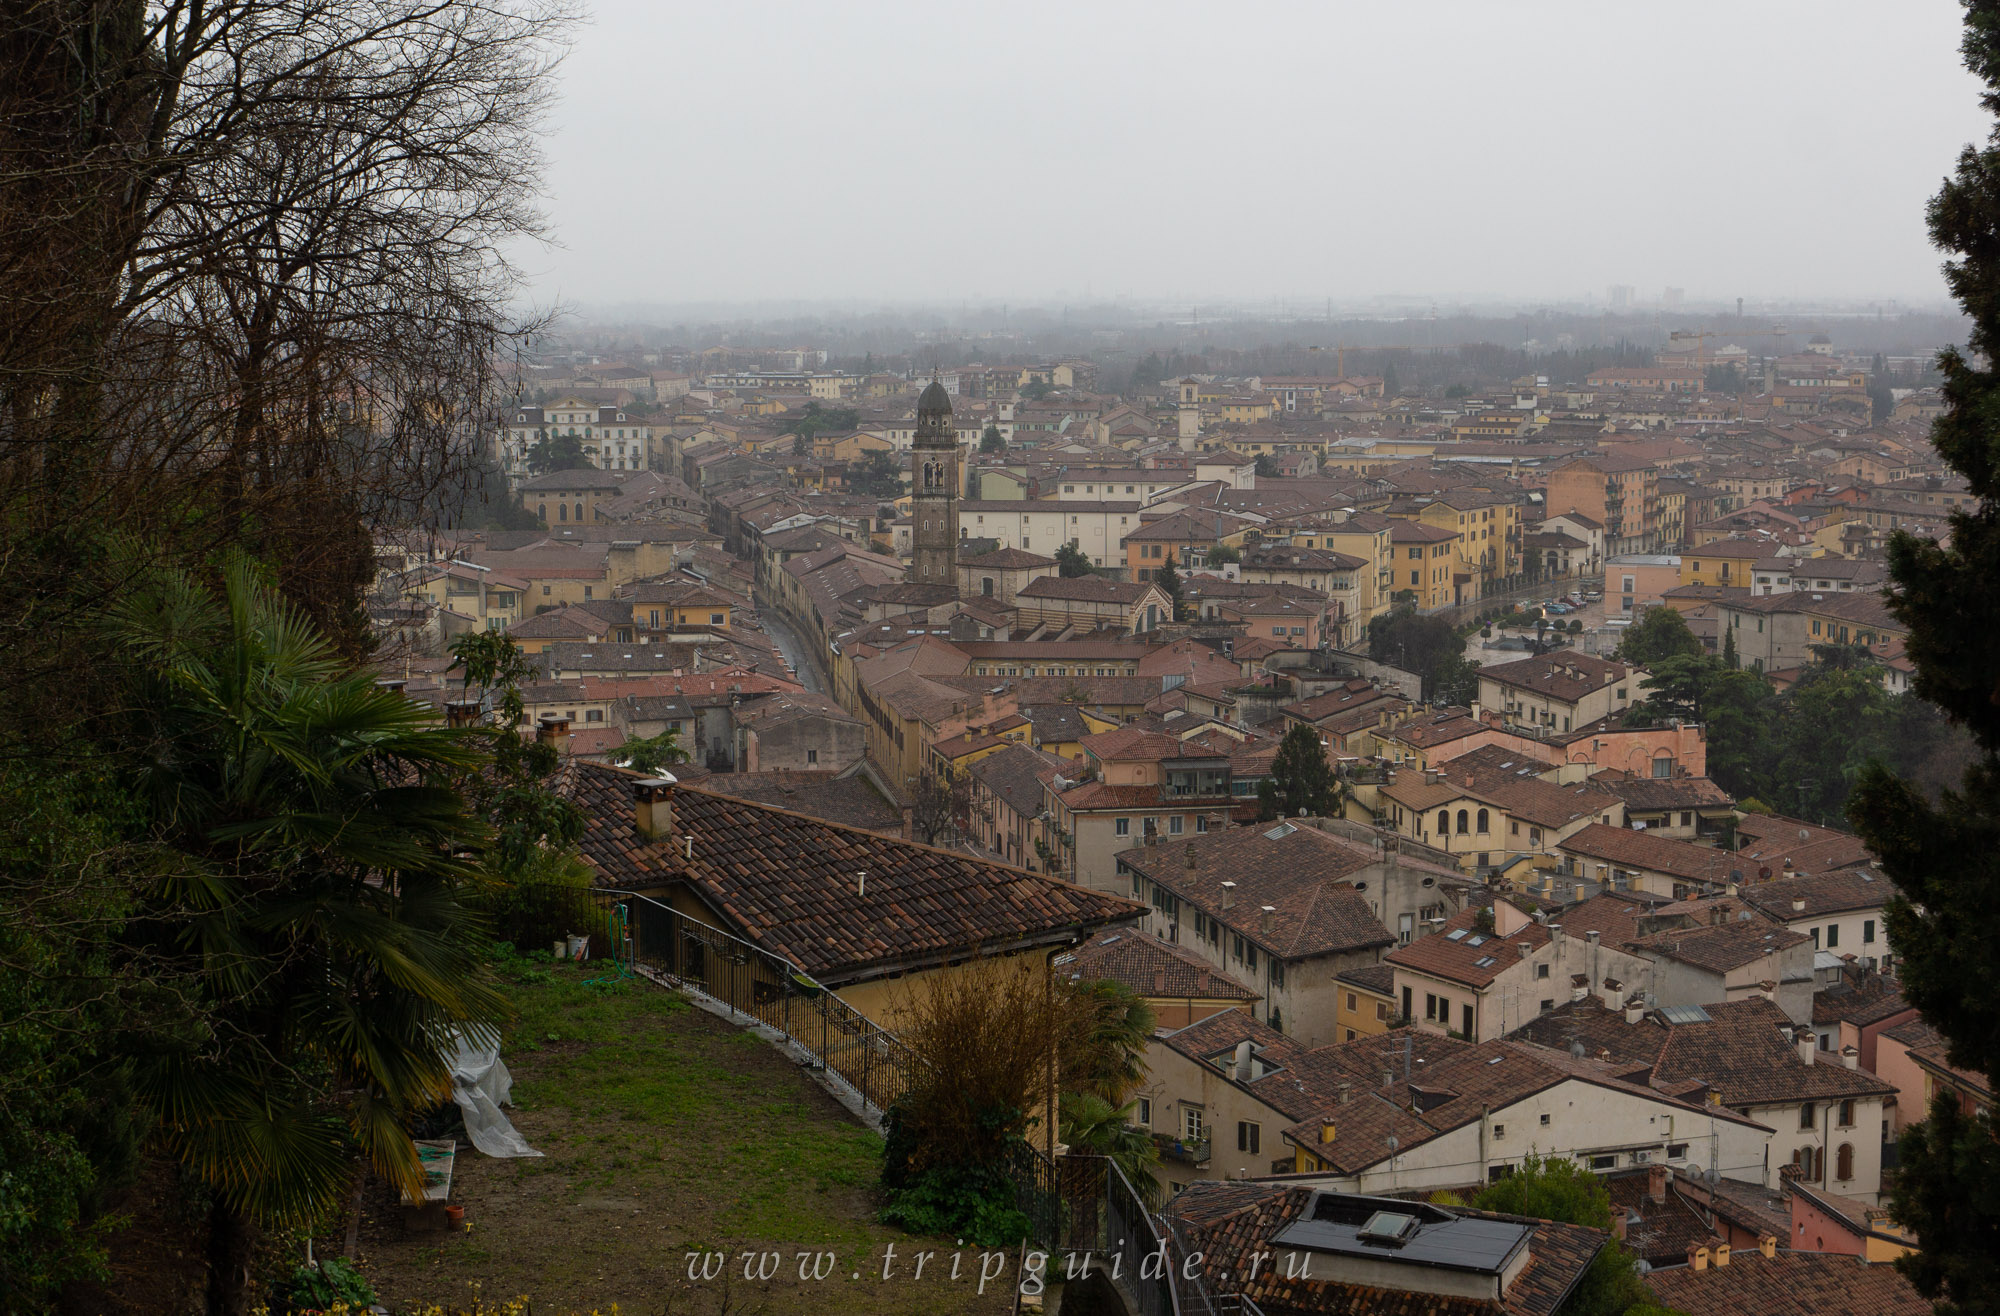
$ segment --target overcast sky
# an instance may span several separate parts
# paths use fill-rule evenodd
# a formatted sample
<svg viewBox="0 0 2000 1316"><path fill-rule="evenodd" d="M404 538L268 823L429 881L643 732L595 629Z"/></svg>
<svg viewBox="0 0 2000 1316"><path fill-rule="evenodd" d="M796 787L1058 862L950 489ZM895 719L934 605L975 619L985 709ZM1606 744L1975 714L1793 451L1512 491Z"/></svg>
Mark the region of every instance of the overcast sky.
<svg viewBox="0 0 2000 1316"><path fill-rule="evenodd" d="M1440 298L1604 299L1608 284L1633 284L1647 300L1676 285L1691 299L1891 298L1931 305L1945 297L1922 211L1961 146L1985 133L1974 80L1959 66L1956 0L1676 0L1668 5L1599 0L1314 0L1297 3L772 3L591 0L592 15L565 67L550 143L549 208L560 247L520 253L537 297L590 305L703 300L1226 299L1356 300L1382 294Z"/></svg>

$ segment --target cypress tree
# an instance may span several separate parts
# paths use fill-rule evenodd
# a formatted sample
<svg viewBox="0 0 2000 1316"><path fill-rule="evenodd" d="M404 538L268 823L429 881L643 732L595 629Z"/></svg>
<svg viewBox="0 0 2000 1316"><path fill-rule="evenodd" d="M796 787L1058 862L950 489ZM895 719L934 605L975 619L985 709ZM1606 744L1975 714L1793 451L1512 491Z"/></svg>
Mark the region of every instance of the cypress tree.
<svg viewBox="0 0 2000 1316"><path fill-rule="evenodd" d="M2000 593L1992 587L2000 568L2000 297L2000 0L1965 0L1964 62L1989 88L1981 101L1997 122L1984 147L1967 147L1928 210L1933 243L1955 257L1944 266L1947 283L1972 322L1967 351L1949 350L1940 356L1947 410L1934 424L1932 438L1941 459L1967 479L1974 503L1952 513L1947 544L1898 534L1889 548L1889 607L1909 629L1907 652L1916 666L1914 690L1970 730L1980 754L1959 788L1936 801L1876 764L1863 775L1848 815L1898 888L1885 916L1907 998L1947 1041L1952 1065L2000 1077L2000 994L1992 991L1993 944L2000 927ZM1896 1263L1923 1294L1962 1316L2000 1312L2000 1147L1990 1115L1959 1115L1946 1094L1903 1137L1900 1173L1890 1199L1898 1220L1917 1231L1922 1250Z"/></svg>

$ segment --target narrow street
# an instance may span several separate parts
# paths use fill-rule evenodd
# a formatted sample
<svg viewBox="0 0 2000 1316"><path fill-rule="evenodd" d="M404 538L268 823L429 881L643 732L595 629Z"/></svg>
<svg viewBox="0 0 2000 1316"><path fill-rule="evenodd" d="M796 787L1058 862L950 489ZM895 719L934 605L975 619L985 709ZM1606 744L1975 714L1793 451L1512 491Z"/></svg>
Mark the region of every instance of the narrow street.
<svg viewBox="0 0 2000 1316"><path fill-rule="evenodd" d="M775 608L767 608L759 604L758 615L765 630L795 672L800 683L809 691L823 692L825 688L818 667L800 639Z"/></svg>

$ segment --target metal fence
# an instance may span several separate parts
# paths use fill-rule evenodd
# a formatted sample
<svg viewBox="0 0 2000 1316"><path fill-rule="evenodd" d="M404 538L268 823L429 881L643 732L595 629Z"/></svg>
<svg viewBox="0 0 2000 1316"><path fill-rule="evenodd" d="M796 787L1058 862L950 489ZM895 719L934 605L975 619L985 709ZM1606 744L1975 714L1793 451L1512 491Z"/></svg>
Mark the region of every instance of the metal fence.
<svg viewBox="0 0 2000 1316"><path fill-rule="evenodd" d="M1066 1154L1051 1161L1031 1146L1017 1143L1011 1148L1007 1169L1015 1184L1017 1206L1029 1218L1032 1238L1053 1256L1089 1254L1093 1267L1112 1279L1137 1316L1261 1316L1255 1303L1240 1295L1216 1295L1200 1278L1188 1279L1182 1265L1189 1252L1162 1218L1151 1212L1142 1196L1114 1160L1098 1155Z"/></svg>
<svg viewBox="0 0 2000 1316"><path fill-rule="evenodd" d="M812 980L788 960L647 896L621 891L599 891L608 935L626 943L609 948L619 958L784 1035L822 1068L846 1082L878 1115L905 1093L920 1061L904 1043ZM1254 1303L1238 1295L1214 1295L1181 1274L1179 1241L1148 1208L1125 1174L1108 1157L1066 1154L1053 1161L1024 1142L1011 1145L1007 1167L1034 1243L1051 1254L1088 1253L1099 1259L1143 1316L1260 1316Z"/></svg>
<svg viewBox="0 0 2000 1316"><path fill-rule="evenodd" d="M643 967L744 1017L780 1032L812 1058L814 1064L843 1080L875 1113L883 1112L907 1090L916 1059L904 1043L818 984L788 960L645 895L602 890L596 894L605 913L622 906L629 946L613 949Z"/></svg>

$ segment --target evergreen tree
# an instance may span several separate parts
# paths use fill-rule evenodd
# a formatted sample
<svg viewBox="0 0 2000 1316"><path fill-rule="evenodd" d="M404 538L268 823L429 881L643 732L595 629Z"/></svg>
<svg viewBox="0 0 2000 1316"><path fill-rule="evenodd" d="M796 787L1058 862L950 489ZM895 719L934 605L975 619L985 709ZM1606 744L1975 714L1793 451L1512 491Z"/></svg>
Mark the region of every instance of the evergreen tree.
<svg viewBox="0 0 2000 1316"><path fill-rule="evenodd" d="M1946 544L1898 533L1889 546L1890 608L1910 629L1906 651L1916 666L1913 689L1969 729L1979 751L1959 790L1937 800L1876 764L1863 775L1848 814L1899 889L1887 910L1888 936L1897 948L1904 995L1946 1039L1953 1065L2000 1078L2000 1000L1991 989L1991 945L2000 920L2000 703L1999 596L1991 585L2000 564L2000 122L1983 148L1968 147L1928 210L1929 230L1936 245L1958 257L1946 265L1947 282L1972 322L1966 351L1946 350L1939 359L1947 410L1934 422L1931 439L1943 460L1966 479L1975 503L1952 511ZM1942 1094L1924 1122L1906 1130L1891 1204L1898 1218L1916 1229L1922 1251L1897 1262L1921 1293L1966 1314L2000 1312L2000 1192L1993 1187L2000 1159L1991 1115L1957 1116ZM2000 0L1967 0L1963 61L1988 87L1981 103L2000 117Z"/></svg>
<svg viewBox="0 0 2000 1316"><path fill-rule="evenodd" d="M982 454L1005 453L1007 444L997 426L989 424L982 433L979 448Z"/></svg>
<svg viewBox="0 0 2000 1316"><path fill-rule="evenodd" d="M1169 597L1171 618L1176 620L1180 617L1182 582L1174 562L1169 559L1155 571L1154 581Z"/></svg>
<svg viewBox="0 0 2000 1316"><path fill-rule="evenodd" d="M1721 657L1725 666L1732 670L1739 668L1739 658L1733 635L1733 628L1724 627L1724 636Z"/></svg>
<svg viewBox="0 0 2000 1316"><path fill-rule="evenodd" d="M1078 578L1092 574L1093 567L1087 555L1085 555L1074 540L1059 547L1055 555L1059 574L1063 578Z"/></svg>
<svg viewBox="0 0 2000 1316"><path fill-rule="evenodd" d="M1617 653L1619 661L1650 669L1658 660L1678 656L1700 656L1705 648L1677 610L1669 606L1655 606L1646 610L1621 640Z"/></svg>
<svg viewBox="0 0 2000 1316"><path fill-rule="evenodd" d="M1326 758L1326 751L1312 727L1300 722L1286 734L1273 761L1271 778L1259 784L1260 815L1265 818L1297 816L1302 813L1312 816L1326 816L1338 813L1341 784Z"/></svg>

